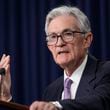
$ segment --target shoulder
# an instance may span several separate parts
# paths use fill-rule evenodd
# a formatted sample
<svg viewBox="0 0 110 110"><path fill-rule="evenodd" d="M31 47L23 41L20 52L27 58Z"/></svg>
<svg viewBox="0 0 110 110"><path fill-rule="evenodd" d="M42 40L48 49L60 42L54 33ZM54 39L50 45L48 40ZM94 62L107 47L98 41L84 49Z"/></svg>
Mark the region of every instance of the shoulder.
<svg viewBox="0 0 110 110"><path fill-rule="evenodd" d="M102 72L105 74L108 73L110 74L110 61L99 61L97 68L97 71Z"/></svg>
<svg viewBox="0 0 110 110"><path fill-rule="evenodd" d="M61 76L58 78L46 87L49 88L57 88L59 86L63 85L63 78L65 77Z"/></svg>
<svg viewBox="0 0 110 110"><path fill-rule="evenodd" d="M97 78L104 78L102 77L110 75L110 61L100 60L91 55L90 56L89 54L88 59L84 73L85 73L87 77L88 74L88 77L91 77L91 75L96 77Z"/></svg>
<svg viewBox="0 0 110 110"><path fill-rule="evenodd" d="M45 89L43 94L42 99L46 101L49 101L58 99L60 97L59 93L60 94L63 88L63 76L60 77L53 82Z"/></svg>
<svg viewBox="0 0 110 110"><path fill-rule="evenodd" d="M98 59L95 57L89 54L88 59L87 65L89 65L90 69L92 67L96 68L96 72L98 70L103 70L110 71L110 60L104 60Z"/></svg>
<svg viewBox="0 0 110 110"><path fill-rule="evenodd" d="M98 60L98 62L96 68L95 76L98 82L101 81L99 82L104 82L102 81L106 82L110 81L110 61L108 61Z"/></svg>

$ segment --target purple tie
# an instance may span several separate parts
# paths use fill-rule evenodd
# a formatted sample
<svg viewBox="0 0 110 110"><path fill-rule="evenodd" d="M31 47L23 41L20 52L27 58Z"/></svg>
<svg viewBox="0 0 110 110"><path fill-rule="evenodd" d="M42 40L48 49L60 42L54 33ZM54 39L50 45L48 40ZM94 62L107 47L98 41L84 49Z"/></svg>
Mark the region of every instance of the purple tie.
<svg viewBox="0 0 110 110"><path fill-rule="evenodd" d="M71 92L70 91L71 85L73 82L71 79L67 78L66 80L65 78L64 87L64 99L71 99Z"/></svg>

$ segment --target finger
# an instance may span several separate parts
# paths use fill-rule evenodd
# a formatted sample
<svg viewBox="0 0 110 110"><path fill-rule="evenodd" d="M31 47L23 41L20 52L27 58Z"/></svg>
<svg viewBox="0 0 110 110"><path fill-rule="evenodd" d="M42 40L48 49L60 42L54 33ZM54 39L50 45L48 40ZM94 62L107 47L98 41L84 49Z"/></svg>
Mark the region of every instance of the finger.
<svg viewBox="0 0 110 110"><path fill-rule="evenodd" d="M30 110L37 110L38 107L36 106L38 105L37 101L36 101L32 103L29 109Z"/></svg>
<svg viewBox="0 0 110 110"><path fill-rule="evenodd" d="M0 64L1 68L4 63L6 58L6 55L3 55L0 62Z"/></svg>
<svg viewBox="0 0 110 110"><path fill-rule="evenodd" d="M1 67L3 68L7 67L5 66L10 63L10 56L9 55L5 57L4 56L4 60L3 58L1 62Z"/></svg>
<svg viewBox="0 0 110 110"><path fill-rule="evenodd" d="M7 54L3 54L1 58L1 60L4 59L4 58L6 55Z"/></svg>
<svg viewBox="0 0 110 110"><path fill-rule="evenodd" d="M1 59L1 63L3 61L6 56L6 54L3 54Z"/></svg>
<svg viewBox="0 0 110 110"><path fill-rule="evenodd" d="M3 61L6 56L4 53L0 61L0 68L1 66Z"/></svg>
<svg viewBox="0 0 110 110"><path fill-rule="evenodd" d="M56 106L55 105L51 103L47 103L44 107L44 109L42 110L57 110Z"/></svg>
<svg viewBox="0 0 110 110"><path fill-rule="evenodd" d="M10 72L10 64L7 64L5 68L6 72L6 74L9 74Z"/></svg>
<svg viewBox="0 0 110 110"><path fill-rule="evenodd" d="M0 76L0 84L1 82L1 74Z"/></svg>
<svg viewBox="0 0 110 110"><path fill-rule="evenodd" d="M9 85L11 85L11 81L10 70L10 66L8 64L7 66L6 69L7 67L6 73L4 78L5 80L8 84Z"/></svg>

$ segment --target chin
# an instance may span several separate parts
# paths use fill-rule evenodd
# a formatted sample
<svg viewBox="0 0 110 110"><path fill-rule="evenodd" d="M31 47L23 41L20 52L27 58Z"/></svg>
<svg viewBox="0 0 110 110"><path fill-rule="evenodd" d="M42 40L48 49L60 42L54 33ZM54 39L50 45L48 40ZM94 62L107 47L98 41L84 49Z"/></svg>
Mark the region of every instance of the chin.
<svg viewBox="0 0 110 110"><path fill-rule="evenodd" d="M61 66L60 67L64 68L65 66L69 64L69 61L68 63L66 59L65 61L57 61L57 64Z"/></svg>

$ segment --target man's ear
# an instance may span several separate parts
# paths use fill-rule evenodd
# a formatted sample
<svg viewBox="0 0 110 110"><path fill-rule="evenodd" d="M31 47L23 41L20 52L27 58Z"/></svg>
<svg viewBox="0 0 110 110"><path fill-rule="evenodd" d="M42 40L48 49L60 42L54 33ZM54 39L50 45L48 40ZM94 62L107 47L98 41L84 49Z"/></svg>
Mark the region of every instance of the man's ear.
<svg viewBox="0 0 110 110"><path fill-rule="evenodd" d="M90 47L91 44L93 39L93 35L92 32L89 32L85 34L85 43L84 41L85 45L85 49L86 48Z"/></svg>

